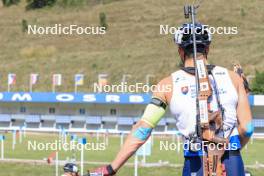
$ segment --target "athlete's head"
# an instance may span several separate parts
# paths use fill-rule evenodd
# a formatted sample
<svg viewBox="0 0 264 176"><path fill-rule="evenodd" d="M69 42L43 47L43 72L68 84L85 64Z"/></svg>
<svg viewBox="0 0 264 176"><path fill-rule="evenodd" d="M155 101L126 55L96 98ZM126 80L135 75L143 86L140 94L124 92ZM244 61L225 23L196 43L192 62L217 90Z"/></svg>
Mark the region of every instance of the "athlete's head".
<svg viewBox="0 0 264 176"><path fill-rule="evenodd" d="M73 163L67 163L66 165L65 163L63 170L64 168L65 175L74 176L78 176L78 171L79 173L77 165Z"/></svg>
<svg viewBox="0 0 264 176"><path fill-rule="evenodd" d="M184 62L186 58L193 58L193 46L192 23L185 23L178 29L175 35L174 40L175 42L179 47L178 51L181 58L183 62ZM196 35L197 55L202 54L206 57L209 51L209 47L211 42L211 35L208 29L208 26L200 23L196 23L195 26L194 31Z"/></svg>

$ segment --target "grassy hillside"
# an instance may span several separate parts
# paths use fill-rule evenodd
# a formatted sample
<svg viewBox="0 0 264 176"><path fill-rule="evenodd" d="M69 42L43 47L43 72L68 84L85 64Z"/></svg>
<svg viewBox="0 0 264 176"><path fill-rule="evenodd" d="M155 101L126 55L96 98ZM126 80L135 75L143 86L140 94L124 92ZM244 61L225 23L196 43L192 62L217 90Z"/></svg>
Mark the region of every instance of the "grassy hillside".
<svg viewBox="0 0 264 176"><path fill-rule="evenodd" d="M179 63L179 57L177 53L177 47L173 44L172 35L159 35L159 25L178 26L185 21L182 10L186 0L124 0L111 3L70 8L64 8L57 6L40 10L26 11L24 1L17 6L13 6L8 8L0 7L0 78L0 91L6 91L6 78L9 71L17 74L17 85L11 90L16 91L27 91L29 74L35 72L40 74L40 83L34 87L36 91L51 91L51 77L54 72L63 74L63 85L57 91L73 91L73 74L82 73L86 75L84 86L80 87L80 91L91 91L92 83L96 81L98 73L108 73L112 83L119 83L123 74L130 74L134 76L128 82L145 82L145 74L156 74L156 81L176 70ZM238 26L239 35L214 35L209 57L212 63L224 66L231 67L232 62L238 60L244 67L246 74L254 74L255 70L264 71L264 37L263 33L264 27L264 0L243 1L239 0L212 0L204 1L198 13L198 19L202 22L214 26ZM23 33L21 23L22 19L26 19L30 25L36 24L40 26L51 26L57 23L64 25L76 24L82 26L99 26L99 12L106 12L109 27L107 34L102 36L69 35L30 35Z"/></svg>

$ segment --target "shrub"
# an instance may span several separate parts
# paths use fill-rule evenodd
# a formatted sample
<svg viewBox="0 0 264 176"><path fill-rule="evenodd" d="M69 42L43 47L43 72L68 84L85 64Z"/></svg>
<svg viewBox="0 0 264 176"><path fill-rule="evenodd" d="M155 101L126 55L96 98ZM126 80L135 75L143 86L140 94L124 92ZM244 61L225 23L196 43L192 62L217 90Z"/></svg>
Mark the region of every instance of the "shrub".
<svg viewBox="0 0 264 176"><path fill-rule="evenodd" d="M246 16L246 12L245 12L244 8L241 8L240 11L241 16L244 17Z"/></svg>
<svg viewBox="0 0 264 176"><path fill-rule="evenodd" d="M264 72L260 72L256 71L256 74L252 84L252 92L255 94L264 94Z"/></svg>
<svg viewBox="0 0 264 176"><path fill-rule="evenodd" d="M2 0L4 6L8 7L9 6L18 4L20 1L21 0Z"/></svg>
<svg viewBox="0 0 264 176"><path fill-rule="evenodd" d="M28 28L28 24L27 20L23 19L22 20L21 24L22 26L22 32L27 32Z"/></svg>
<svg viewBox="0 0 264 176"><path fill-rule="evenodd" d="M50 7L54 5L56 2L56 0L27 0L27 4L26 9L29 10L42 8L47 6L51 6Z"/></svg>
<svg viewBox="0 0 264 176"><path fill-rule="evenodd" d="M106 31L108 27L106 15L104 12L101 12L99 15L100 22L100 26L103 27L105 27Z"/></svg>

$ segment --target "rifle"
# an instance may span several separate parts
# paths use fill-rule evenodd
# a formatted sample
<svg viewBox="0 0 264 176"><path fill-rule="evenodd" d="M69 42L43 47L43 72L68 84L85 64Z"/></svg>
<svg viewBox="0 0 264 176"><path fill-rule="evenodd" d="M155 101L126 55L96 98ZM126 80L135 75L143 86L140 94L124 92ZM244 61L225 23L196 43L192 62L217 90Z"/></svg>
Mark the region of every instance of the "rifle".
<svg viewBox="0 0 264 176"><path fill-rule="evenodd" d="M216 135L216 131L222 130L223 122L223 113L220 111L213 113L209 113L208 105L209 105L208 99L212 96L212 88L210 84L207 68L205 64L205 60L202 58L197 58L196 32L195 26L196 24L196 10L200 7L200 2L198 5L194 4L185 6L184 7L184 12L185 18L189 18L191 15L192 26L193 48L194 57L193 57L195 72L196 94L196 108L197 112L196 117L196 124L195 133L191 136L190 147L191 151L194 148L193 145L203 142L208 146L213 143L214 144L220 144L221 148L220 149L215 147L213 149L210 147L203 147L203 170L204 176L224 176L224 171L222 167L221 159L225 151L223 146L228 143L227 138L221 137Z"/></svg>

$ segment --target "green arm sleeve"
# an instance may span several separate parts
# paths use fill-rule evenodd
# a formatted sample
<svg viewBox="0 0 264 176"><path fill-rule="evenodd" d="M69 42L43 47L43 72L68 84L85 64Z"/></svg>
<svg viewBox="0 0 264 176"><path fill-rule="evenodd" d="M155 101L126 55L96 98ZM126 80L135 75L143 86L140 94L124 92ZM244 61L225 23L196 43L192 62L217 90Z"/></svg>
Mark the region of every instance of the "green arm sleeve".
<svg viewBox="0 0 264 176"><path fill-rule="evenodd" d="M165 113L165 109L156 105L152 104L148 104L146 108L142 117L142 120L146 122L148 124L153 128L155 128Z"/></svg>

